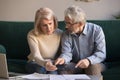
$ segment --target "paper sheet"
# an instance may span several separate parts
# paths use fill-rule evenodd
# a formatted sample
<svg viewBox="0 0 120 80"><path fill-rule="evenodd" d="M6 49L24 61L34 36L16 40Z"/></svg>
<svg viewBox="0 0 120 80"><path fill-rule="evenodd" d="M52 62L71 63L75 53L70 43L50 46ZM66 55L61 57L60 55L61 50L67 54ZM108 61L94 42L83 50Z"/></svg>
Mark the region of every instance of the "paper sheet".
<svg viewBox="0 0 120 80"><path fill-rule="evenodd" d="M19 76L15 78L18 78L18 80L21 78L21 80L90 80L90 77L85 74L76 74L78 75L74 74L70 74L68 75L66 74L62 75L58 75L46 74L32 73L34 74L25 75Z"/></svg>
<svg viewBox="0 0 120 80"><path fill-rule="evenodd" d="M81 74L77 75L50 75L50 80L90 80L90 77L84 74Z"/></svg>
<svg viewBox="0 0 120 80"><path fill-rule="evenodd" d="M18 76L18 78L22 78L28 80L49 80L49 75L45 74L47 75L44 74L34 73L32 74L20 76Z"/></svg>

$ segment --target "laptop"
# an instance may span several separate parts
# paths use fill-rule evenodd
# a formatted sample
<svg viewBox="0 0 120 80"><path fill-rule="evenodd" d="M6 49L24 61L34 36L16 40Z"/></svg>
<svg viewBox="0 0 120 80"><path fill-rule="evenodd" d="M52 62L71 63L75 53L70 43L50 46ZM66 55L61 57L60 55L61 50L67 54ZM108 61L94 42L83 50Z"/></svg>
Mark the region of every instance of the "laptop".
<svg viewBox="0 0 120 80"><path fill-rule="evenodd" d="M2 53L0 53L0 78L11 78L9 77L19 76L15 73L11 72L9 74L7 64L6 54Z"/></svg>

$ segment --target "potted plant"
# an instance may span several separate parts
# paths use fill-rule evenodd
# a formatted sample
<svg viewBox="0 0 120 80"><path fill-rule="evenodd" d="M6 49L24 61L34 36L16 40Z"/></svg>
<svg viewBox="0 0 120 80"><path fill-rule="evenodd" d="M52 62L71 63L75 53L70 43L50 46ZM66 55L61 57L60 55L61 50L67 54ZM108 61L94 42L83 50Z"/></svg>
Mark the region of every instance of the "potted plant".
<svg viewBox="0 0 120 80"><path fill-rule="evenodd" d="M113 17L115 17L115 19L120 19L120 14Z"/></svg>

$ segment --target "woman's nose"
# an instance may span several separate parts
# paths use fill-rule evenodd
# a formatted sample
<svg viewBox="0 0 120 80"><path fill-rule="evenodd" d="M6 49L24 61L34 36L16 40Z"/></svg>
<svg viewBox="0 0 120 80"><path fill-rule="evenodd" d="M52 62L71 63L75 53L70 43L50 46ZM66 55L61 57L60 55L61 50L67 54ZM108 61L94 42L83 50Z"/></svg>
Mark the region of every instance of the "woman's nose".
<svg viewBox="0 0 120 80"><path fill-rule="evenodd" d="M50 30L51 26L49 25L48 24L47 29Z"/></svg>

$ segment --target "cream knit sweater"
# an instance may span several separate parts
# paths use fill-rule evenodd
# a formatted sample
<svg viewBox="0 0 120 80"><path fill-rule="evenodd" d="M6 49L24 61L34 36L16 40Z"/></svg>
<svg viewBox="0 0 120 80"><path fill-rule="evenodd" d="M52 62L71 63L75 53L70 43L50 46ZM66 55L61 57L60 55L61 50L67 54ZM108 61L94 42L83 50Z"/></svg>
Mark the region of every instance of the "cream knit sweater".
<svg viewBox="0 0 120 80"><path fill-rule="evenodd" d="M27 36L29 46L30 50L30 54L28 56L29 61L34 61L41 66L45 67L44 66L47 60L49 60L54 59L54 58L57 53L58 49L60 45L61 35L62 35L62 31L58 29L56 29L56 30L53 34L49 35L42 34L38 36L35 36L32 29L31 31L30 31Z"/></svg>

